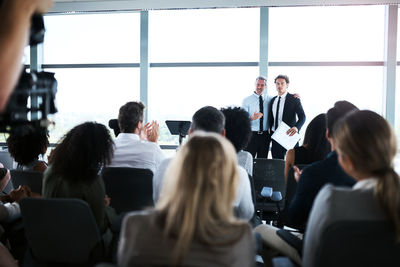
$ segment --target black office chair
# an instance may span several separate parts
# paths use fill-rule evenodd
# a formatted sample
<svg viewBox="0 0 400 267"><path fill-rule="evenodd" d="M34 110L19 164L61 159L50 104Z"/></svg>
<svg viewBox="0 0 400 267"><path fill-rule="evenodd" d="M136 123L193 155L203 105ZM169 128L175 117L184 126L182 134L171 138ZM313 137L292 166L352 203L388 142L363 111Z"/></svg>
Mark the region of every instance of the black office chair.
<svg viewBox="0 0 400 267"><path fill-rule="evenodd" d="M392 225L386 221L355 221L350 220L346 221L338 221L327 226L319 239L318 249L312 253L315 258L314 265L309 267L315 267L319 266L330 267L338 267L336 266L347 267L359 266L368 267L380 266L391 267L400 266L400 243L395 241L395 235ZM291 267L298 266L287 258L282 257L273 259L273 266L278 267ZM308 256L303 254L303 258Z"/></svg>
<svg viewBox="0 0 400 267"><path fill-rule="evenodd" d="M10 172L12 184L13 184L14 189L18 188L18 186L22 185L26 185L30 187L31 191L37 193L41 194L42 193L42 189L43 173L41 172L31 171L15 170L11 170Z"/></svg>
<svg viewBox="0 0 400 267"><path fill-rule="evenodd" d="M152 185L153 174L151 170L147 169L130 168L122 167L108 167L103 169L102 175L105 185L106 193L111 199L110 205L119 213L145 209L143 208L154 206L152 195L153 190Z"/></svg>
<svg viewBox="0 0 400 267"><path fill-rule="evenodd" d="M28 249L25 262L25 266L92 266L98 262L104 260L105 251L95 219L89 206L86 202L79 199L61 199L25 198L20 201L22 219L24 224L26 237L28 241Z"/></svg>
<svg viewBox="0 0 400 267"><path fill-rule="evenodd" d="M277 159L267 159L261 158L259 159L254 159L253 176L254 184L256 195L256 210L260 212L262 219L269 221L278 219L280 207L283 207L285 200L286 187L285 183L284 176L285 161ZM262 197L261 194L263 187L271 187L275 192L279 191L283 198L278 204L278 208L276 203L268 200Z"/></svg>

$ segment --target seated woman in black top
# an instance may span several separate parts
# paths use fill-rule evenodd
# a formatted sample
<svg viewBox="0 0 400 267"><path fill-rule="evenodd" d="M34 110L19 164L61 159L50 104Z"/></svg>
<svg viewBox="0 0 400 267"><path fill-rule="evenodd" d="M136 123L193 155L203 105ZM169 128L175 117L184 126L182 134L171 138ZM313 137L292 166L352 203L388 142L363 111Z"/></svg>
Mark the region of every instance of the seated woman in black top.
<svg viewBox="0 0 400 267"><path fill-rule="evenodd" d="M324 159L330 151L330 146L328 141L326 137L326 113L321 113L312 120L308 126L306 130L304 138L303 145L289 150L286 155L285 168L285 182L287 182L288 173L291 167L298 164L308 164Z"/></svg>

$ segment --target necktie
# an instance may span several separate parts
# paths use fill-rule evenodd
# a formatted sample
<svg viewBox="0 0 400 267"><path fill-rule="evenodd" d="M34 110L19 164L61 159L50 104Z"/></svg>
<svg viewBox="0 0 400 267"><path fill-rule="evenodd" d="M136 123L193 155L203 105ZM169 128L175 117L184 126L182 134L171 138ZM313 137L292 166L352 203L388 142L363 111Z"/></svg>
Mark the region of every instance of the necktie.
<svg viewBox="0 0 400 267"><path fill-rule="evenodd" d="M281 97L279 95L279 97L276 110L275 121L275 131L276 131L278 127L279 113L279 109Z"/></svg>
<svg viewBox="0 0 400 267"><path fill-rule="evenodd" d="M260 94L259 99L259 107L260 113L263 113L264 115L264 109L262 96ZM263 120L264 116L260 118L259 121L259 131L262 132L263 130Z"/></svg>

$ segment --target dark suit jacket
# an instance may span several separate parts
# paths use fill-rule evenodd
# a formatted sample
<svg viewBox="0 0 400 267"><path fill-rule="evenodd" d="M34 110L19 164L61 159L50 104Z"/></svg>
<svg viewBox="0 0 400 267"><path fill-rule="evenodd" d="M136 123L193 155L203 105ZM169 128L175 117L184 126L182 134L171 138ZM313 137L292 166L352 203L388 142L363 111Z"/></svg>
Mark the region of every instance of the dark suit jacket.
<svg viewBox="0 0 400 267"><path fill-rule="evenodd" d="M300 99L296 98L295 98L293 94L288 93L286 97L285 103L283 111L282 121L286 123L288 126L292 127L296 126L299 132L304 123L306 118L304 111L301 104ZM277 98L277 96L274 96L270 102L269 107L269 128L271 131L273 124L274 126L274 119L273 115L272 108L274 102ZM296 120L296 119L296 114L298 118L298 120Z"/></svg>

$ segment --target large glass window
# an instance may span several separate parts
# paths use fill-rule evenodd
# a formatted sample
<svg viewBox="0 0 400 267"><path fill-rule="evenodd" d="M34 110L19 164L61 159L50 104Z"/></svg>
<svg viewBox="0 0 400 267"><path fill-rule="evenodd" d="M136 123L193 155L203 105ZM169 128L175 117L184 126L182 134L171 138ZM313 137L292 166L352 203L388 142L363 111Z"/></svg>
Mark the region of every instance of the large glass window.
<svg viewBox="0 0 400 267"><path fill-rule="evenodd" d="M89 63L130 63L134 62L138 63L140 58L140 13L115 13L113 14L94 14L45 16L45 22L46 30L44 46L44 64L66 64Z"/></svg>
<svg viewBox="0 0 400 267"><path fill-rule="evenodd" d="M159 120L161 126L160 135L160 144L178 144L178 137L171 137L167 128L164 123L165 120L190 120L195 111L204 106L209 105L213 106L217 108L233 105L240 106L243 99L254 91L255 79L258 75L258 67L202 67L194 68L151 68L149 79L149 120Z"/></svg>
<svg viewBox="0 0 400 267"><path fill-rule="evenodd" d="M150 62L218 62L225 61L231 62L240 61L259 61L259 23L260 12L258 8L253 8L241 9L236 9L177 10L159 11L151 11L149 14L149 58Z"/></svg>
<svg viewBox="0 0 400 267"><path fill-rule="evenodd" d="M384 6L327 6L325 7L300 7L270 8L269 41L269 61L275 61L383 61L384 13Z"/></svg>
<svg viewBox="0 0 400 267"><path fill-rule="evenodd" d="M56 124L50 133L51 142L56 142L70 129L80 123L87 121L94 121L108 125L108 121L118 117L118 111L121 106L129 101L135 101L139 100L139 68L114 68L112 69L102 68L96 69L47 69L46 71L55 72L58 83L58 91L56 96L58 111L53 117Z"/></svg>
<svg viewBox="0 0 400 267"><path fill-rule="evenodd" d="M321 113L326 113L328 109L332 107L336 101L343 100L349 101L361 109L369 109L382 114L383 67L269 67L268 94L273 95L277 95L273 78L280 74L287 74L290 80L289 89L289 93L297 93L300 95L303 108L307 117L306 122L300 133L304 134L306 128L309 122L316 116Z"/></svg>

